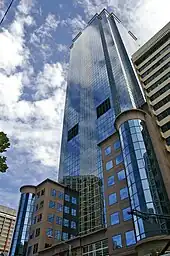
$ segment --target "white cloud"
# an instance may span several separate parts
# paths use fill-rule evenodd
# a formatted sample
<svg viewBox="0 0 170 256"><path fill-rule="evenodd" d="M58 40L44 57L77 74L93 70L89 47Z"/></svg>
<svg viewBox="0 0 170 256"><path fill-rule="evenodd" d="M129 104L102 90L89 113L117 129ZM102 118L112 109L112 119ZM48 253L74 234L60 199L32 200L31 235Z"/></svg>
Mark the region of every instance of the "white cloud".
<svg viewBox="0 0 170 256"><path fill-rule="evenodd" d="M81 15L78 14L77 16L73 18L69 18L65 20L64 20L60 23L65 26L70 26L70 27L72 30L72 37L75 37L76 35L77 34L84 29L87 24L86 23L83 19Z"/></svg>
<svg viewBox="0 0 170 256"><path fill-rule="evenodd" d="M59 52L68 52L69 50L68 46L66 45L61 44L57 44L57 47L56 47Z"/></svg>

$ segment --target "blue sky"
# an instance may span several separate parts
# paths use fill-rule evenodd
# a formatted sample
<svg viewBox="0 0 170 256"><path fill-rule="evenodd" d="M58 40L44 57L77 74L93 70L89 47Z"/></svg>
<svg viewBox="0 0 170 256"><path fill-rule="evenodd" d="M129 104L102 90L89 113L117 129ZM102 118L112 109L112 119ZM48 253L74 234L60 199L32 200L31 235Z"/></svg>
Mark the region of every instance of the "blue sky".
<svg viewBox="0 0 170 256"><path fill-rule="evenodd" d="M9 168L6 174L0 174L0 203L12 207L16 208L18 203L19 195L19 188L25 184L37 184L47 177L57 180L64 104L65 100L66 80L69 57L69 48L72 38L81 30L85 27L87 21L97 12L105 8L116 13L128 28L138 37L140 44L142 44L147 40L163 26L169 21L169 10L170 4L169 0L56 0L15 0L13 5L7 17L0 28L0 130L3 130L10 137L11 147L7 152L8 164ZM1 18L10 0L0 0L0 16Z"/></svg>

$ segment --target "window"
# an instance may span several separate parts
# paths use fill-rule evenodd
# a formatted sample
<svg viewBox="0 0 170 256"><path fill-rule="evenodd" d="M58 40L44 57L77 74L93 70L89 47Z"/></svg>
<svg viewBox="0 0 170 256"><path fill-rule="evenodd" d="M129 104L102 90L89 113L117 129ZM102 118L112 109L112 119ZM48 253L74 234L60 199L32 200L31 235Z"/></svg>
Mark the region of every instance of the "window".
<svg viewBox="0 0 170 256"><path fill-rule="evenodd" d="M77 204L77 199L74 197L72 197L72 202L73 204Z"/></svg>
<svg viewBox="0 0 170 256"><path fill-rule="evenodd" d="M72 216L76 216L76 209L71 208L73 209L71 209L71 214Z"/></svg>
<svg viewBox="0 0 170 256"><path fill-rule="evenodd" d="M27 256L31 255L32 250L32 246L30 246L28 247Z"/></svg>
<svg viewBox="0 0 170 256"><path fill-rule="evenodd" d="M123 158L122 154L121 154L117 156L115 160L116 164L117 165L123 162Z"/></svg>
<svg viewBox="0 0 170 256"><path fill-rule="evenodd" d="M63 240L68 240L68 233L64 232L63 231L62 237L63 235Z"/></svg>
<svg viewBox="0 0 170 256"><path fill-rule="evenodd" d="M132 215L128 213L132 212L131 211L131 208L129 207L124 209L123 209L122 213L123 211L123 220L126 221L131 219L132 217Z"/></svg>
<svg viewBox="0 0 170 256"><path fill-rule="evenodd" d="M56 197L57 191L55 189L51 189L51 196Z"/></svg>
<svg viewBox="0 0 170 256"><path fill-rule="evenodd" d="M59 230L55 230L55 239L60 240L61 240L61 231Z"/></svg>
<svg viewBox="0 0 170 256"><path fill-rule="evenodd" d="M63 207L62 204L58 203L57 204L57 211L62 212Z"/></svg>
<svg viewBox="0 0 170 256"><path fill-rule="evenodd" d="M120 223L119 217L119 213L117 212L110 215L110 221L111 225L115 225Z"/></svg>
<svg viewBox="0 0 170 256"><path fill-rule="evenodd" d="M118 140L114 142L113 146L114 150L116 150L120 149L121 146L120 141L121 140Z"/></svg>
<svg viewBox="0 0 170 256"><path fill-rule="evenodd" d="M122 240L121 235L116 235L112 237L113 246L113 250L114 249L122 248Z"/></svg>
<svg viewBox="0 0 170 256"><path fill-rule="evenodd" d="M46 231L47 238L48 237L53 237L53 229L52 228L48 228Z"/></svg>
<svg viewBox="0 0 170 256"><path fill-rule="evenodd" d="M53 201L49 201L49 208L55 208L55 202Z"/></svg>
<svg viewBox="0 0 170 256"><path fill-rule="evenodd" d="M126 186L124 189L123 187L120 191L120 196L121 200L128 198L128 190Z"/></svg>
<svg viewBox="0 0 170 256"><path fill-rule="evenodd" d="M41 189L41 195L42 197L45 193L45 187L42 191Z"/></svg>
<svg viewBox="0 0 170 256"><path fill-rule="evenodd" d="M43 208L44 204L44 201L41 201L40 204L39 209Z"/></svg>
<svg viewBox="0 0 170 256"><path fill-rule="evenodd" d="M124 179L125 179L125 170L122 170L117 173L118 177L119 182L120 181Z"/></svg>
<svg viewBox="0 0 170 256"><path fill-rule="evenodd" d="M58 197L60 200L63 200L64 195L62 191L61 193L59 190Z"/></svg>
<svg viewBox="0 0 170 256"><path fill-rule="evenodd" d="M105 147L105 154L106 156L110 154L111 154L111 147L109 145L106 149Z"/></svg>
<svg viewBox="0 0 170 256"><path fill-rule="evenodd" d="M75 126L71 128L68 132L68 141L69 141L73 138L78 134L78 124L75 125Z"/></svg>
<svg viewBox="0 0 170 256"><path fill-rule="evenodd" d="M70 196L67 194L65 194L65 201L69 201L68 202L70 201Z"/></svg>
<svg viewBox="0 0 170 256"><path fill-rule="evenodd" d="M125 233L126 242L127 247L128 246L136 244L136 240L134 230L132 230Z"/></svg>
<svg viewBox="0 0 170 256"><path fill-rule="evenodd" d="M68 206L64 206L64 212L68 214L69 214L69 207Z"/></svg>
<svg viewBox="0 0 170 256"><path fill-rule="evenodd" d="M52 246L52 244L45 243L45 248L48 248Z"/></svg>
<svg viewBox="0 0 170 256"><path fill-rule="evenodd" d="M40 228L37 228L35 233L35 237L38 237L40 234Z"/></svg>
<svg viewBox="0 0 170 256"><path fill-rule="evenodd" d="M65 227L69 227L69 220L67 219L63 219L63 224Z"/></svg>
<svg viewBox="0 0 170 256"><path fill-rule="evenodd" d="M40 192L37 193L37 198L41 197L40 196Z"/></svg>
<svg viewBox="0 0 170 256"><path fill-rule="evenodd" d="M55 215L53 214L48 214L47 220L49 220L47 221L53 223L54 221L54 219Z"/></svg>
<svg viewBox="0 0 170 256"><path fill-rule="evenodd" d="M109 177L108 178L108 186L111 186L115 184L114 177L115 176L111 176Z"/></svg>
<svg viewBox="0 0 170 256"><path fill-rule="evenodd" d="M33 219L33 224L36 224L36 215Z"/></svg>
<svg viewBox="0 0 170 256"><path fill-rule="evenodd" d="M38 243L36 244L34 244L33 250L33 254L37 253L38 251Z"/></svg>
<svg viewBox="0 0 170 256"><path fill-rule="evenodd" d="M37 204L35 208L35 211L38 211L39 205Z"/></svg>
<svg viewBox="0 0 170 256"><path fill-rule="evenodd" d="M30 232L30 234L29 239L33 239L34 237L34 230Z"/></svg>
<svg viewBox="0 0 170 256"><path fill-rule="evenodd" d="M113 167L113 163L111 159L110 162L109 160L106 164L106 169L107 171L111 169Z"/></svg>
<svg viewBox="0 0 170 256"><path fill-rule="evenodd" d="M117 198L116 193L113 193L109 195L109 205L115 204L117 202Z"/></svg>
<svg viewBox="0 0 170 256"><path fill-rule="evenodd" d="M76 229L76 222L72 221L71 222L71 227L72 229Z"/></svg>
<svg viewBox="0 0 170 256"><path fill-rule="evenodd" d="M42 214L39 214L37 217L37 222L40 222L42 219Z"/></svg>
<svg viewBox="0 0 170 256"><path fill-rule="evenodd" d="M62 218L58 216L56 216L56 224L61 225L62 225Z"/></svg>
<svg viewBox="0 0 170 256"><path fill-rule="evenodd" d="M169 122L165 124L161 127L161 131L164 133L168 130L170 129L170 122Z"/></svg>
<svg viewBox="0 0 170 256"><path fill-rule="evenodd" d="M97 110L97 118L98 118L108 111L111 107L110 100L109 98L107 99L97 107L96 112Z"/></svg>

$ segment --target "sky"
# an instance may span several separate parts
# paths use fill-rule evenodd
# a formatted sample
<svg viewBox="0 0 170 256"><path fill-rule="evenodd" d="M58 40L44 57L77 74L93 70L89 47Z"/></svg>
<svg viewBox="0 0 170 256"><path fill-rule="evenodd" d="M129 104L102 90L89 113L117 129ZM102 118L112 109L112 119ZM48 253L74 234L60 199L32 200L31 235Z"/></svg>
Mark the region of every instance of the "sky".
<svg viewBox="0 0 170 256"><path fill-rule="evenodd" d="M9 168L6 173L0 173L0 204L15 208L17 208L20 194L18 189L23 185L30 184L35 185L48 177L57 181L60 152L63 116L64 110L67 74L69 66L69 47L74 36L85 27L88 20L97 12L99 12L104 8L114 12L122 21L125 26L133 32L138 39L141 45L151 37L169 21L169 16L170 0L165 0L56 0L15 0L6 18L0 27L0 129L6 133L10 140L11 146L6 154ZM0 18L1 18L11 0L0 0Z"/></svg>

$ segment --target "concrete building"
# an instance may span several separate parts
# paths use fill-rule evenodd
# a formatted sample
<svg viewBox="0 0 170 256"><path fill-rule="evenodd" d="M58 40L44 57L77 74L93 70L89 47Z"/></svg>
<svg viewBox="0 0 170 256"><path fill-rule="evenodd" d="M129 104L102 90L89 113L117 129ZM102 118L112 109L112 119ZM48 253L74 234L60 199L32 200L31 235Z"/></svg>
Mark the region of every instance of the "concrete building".
<svg viewBox="0 0 170 256"><path fill-rule="evenodd" d="M79 226L78 219L79 210L78 209L79 202L78 193L70 189L63 185L53 181L48 179L36 186L30 186L28 185L21 187L20 191L21 193L21 197L17 219L11 247L10 251L9 256L25 256L38 255L39 251L49 247L63 240L67 240L73 238L78 235Z"/></svg>
<svg viewBox="0 0 170 256"><path fill-rule="evenodd" d="M9 251L11 243L13 231L14 231L14 227L16 218L16 210L10 208L5 206L0 205L0 253L2 253L2 252L7 254Z"/></svg>
<svg viewBox="0 0 170 256"><path fill-rule="evenodd" d="M170 22L157 33L136 52L133 54L132 59L145 94L149 108L152 114L155 118L165 145L166 149L170 152Z"/></svg>

